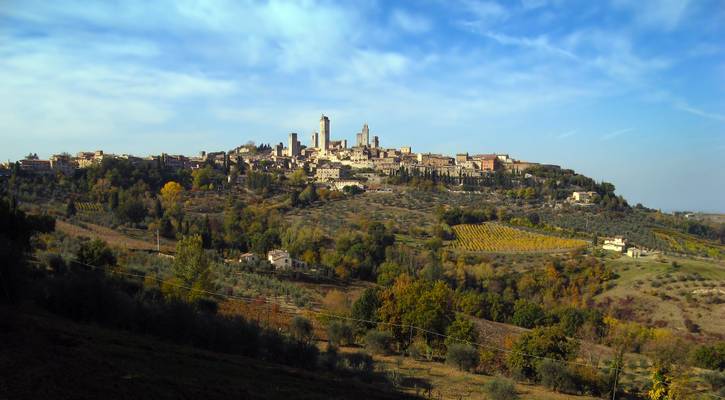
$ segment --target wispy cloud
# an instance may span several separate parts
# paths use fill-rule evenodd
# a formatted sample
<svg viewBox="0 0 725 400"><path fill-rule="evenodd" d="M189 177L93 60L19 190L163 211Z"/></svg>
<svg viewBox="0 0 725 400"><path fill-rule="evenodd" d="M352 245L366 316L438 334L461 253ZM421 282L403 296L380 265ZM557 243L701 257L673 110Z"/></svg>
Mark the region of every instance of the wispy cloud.
<svg viewBox="0 0 725 400"><path fill-rule="evenodd" d="M652 29L663 30L672 30L678 27L688 10L691 0L613 0L613 4L617 7L631 12L634 20L640 26Z"/></svg>
<svg viewBox="0 0 725 400"><path fill-rule="evenodd" d="M620 136L626 133L633 131L633 128L626 128L624 129L616 130L601 136L601 140L611 140Z"/></svg>
<svg viewBox="0 0 725 400"><path fill-rule="evenodd" d="M552 45L547 37L542 35L532 38L511 36L499 33L491 32L490 31L483 34L501 44L510 45L536 49L563 56L572 59L577 60L578 58L574 53L559 47Z"/></svg>
<svg viewBox="0 0 725 400"><path fill-rule="evenodd" d="M574 136L577 132L577 130L571 130L564 132L557 135L556 138L560 140L563 140L570 137Z"/></svg>
<svg viewBox="0 0 725 400"><path fill-rule="evenodd" d="M393 12L391 17L393 24L407 32L418 34L426 32L430 30L432 25L431 21L427 18L420 15L413 14L400 9L393 10Z"/></svg>

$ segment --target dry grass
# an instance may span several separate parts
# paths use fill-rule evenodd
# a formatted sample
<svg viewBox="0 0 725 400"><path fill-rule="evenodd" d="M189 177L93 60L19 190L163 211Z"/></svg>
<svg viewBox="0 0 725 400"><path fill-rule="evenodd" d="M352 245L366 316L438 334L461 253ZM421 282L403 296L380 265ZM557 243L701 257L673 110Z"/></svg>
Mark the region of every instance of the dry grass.
<svg viewBox="0 0 725 400"><path fill-rule="evenodd" d="M140 250L151 251L156 250L156 242L150 239L148 241L130 237L116 230L98 225L89 223L83 223L83 226L73 224L60 220L56 220L56 229L68 235L78 237L87 237L93 239L100 239L106 241L109 245L130 250ZM175 248L173 242L166 240L162 240L160 248L162 252L173 252Z"/></svg>

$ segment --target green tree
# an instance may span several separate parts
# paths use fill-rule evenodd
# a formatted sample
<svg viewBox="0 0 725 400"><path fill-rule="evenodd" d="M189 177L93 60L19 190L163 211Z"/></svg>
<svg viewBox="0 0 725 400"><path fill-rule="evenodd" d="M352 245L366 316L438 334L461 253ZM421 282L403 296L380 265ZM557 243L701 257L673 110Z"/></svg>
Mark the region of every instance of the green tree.
<svg viewBox="0 0 725 400"><path fill-rule="evenodd" d="M454 344L463 342L470 343L475 343L478 339L478 332L474 323L470 319L460 315L457 315L455 320L449 325L446 333L448 337L445 340L446 347Z"/></svg>
<svg viewBox="0 0 725 400"><path fill-rule="evenodd" d="M209 261L204 251L202 239L200 235L182 237L177 243L176 248L176 252L172 268L174 275L181 283L185 287L184 291L190 299L201 297L209 285L208 279L209 273Z"/></svg>
<svg viewBox="0 0 725 400"><path fill-rule="evenodd" d="M306 343L310 343L314 337L314 333L313 326L310 320L301 316L294 316L290 323L290 332L293 338Z"/></svg>
<svg viewBox="0 0 725 400"><path fill-rule="evenodd" d="M371 321L373 322L356 322L356 325L358 333L363 333L375 327L377 320L377 310L380 305L380 300L379 296L380 290L376 288L367 288L357 300L353 304L351 314L352 318L360 320Z"/></svg>
<svg viewBox="0 0 725 400"><path fill-rule="evenodd" d="M512 348L507 360L508 365L512 372L521 376L531 378L535 376L535 366L540 358L549 358L557 360L567 360L574 355L578 347L578 343L567 338L563 331L557 327L548 327L544 328L536 328L530 332L521 335Z"/></svg>
<svg viewBox="0 0 725 400"><path fill-rule="evenodd" d="M512 324L526 328L533 328L541 324L544 320L546 316L542 308L536 304L523 299L518 299L514 305L514 313L512 317Z"/></svg>
<svg viewBox="0 0 725 400"><path fill-rule="evenodd" d="M73 199L69 199L66 208L66 217L72 217L72 216L76 215L77 211L75 202Z"/></svg>
<svg viewBox="0 0 725 400"><path fill-rule="evenodd" d="M112 250L107 245L105 241L98 239L93 240L82 243L76 254L76 260L80 263L96 267L102 267L114 266L116 263L116 258Z"/></svg>
<svg viewBox="0 0 725 400"><path fill-rule="evenodd" d="M306 204L310 204L318 200L318 195L315 187L313 184L309 184L300 194L299 197L299 201Z"/></svg>
<svg viewBox="0 0 725 400"><path fill-rule="evenodd" d="M469 371L477 366L478 362L478 353L474 347L468 344L454 343L450 345L449 344L446 355L446 363L456 366L459 369L463 371Z"/></svg>

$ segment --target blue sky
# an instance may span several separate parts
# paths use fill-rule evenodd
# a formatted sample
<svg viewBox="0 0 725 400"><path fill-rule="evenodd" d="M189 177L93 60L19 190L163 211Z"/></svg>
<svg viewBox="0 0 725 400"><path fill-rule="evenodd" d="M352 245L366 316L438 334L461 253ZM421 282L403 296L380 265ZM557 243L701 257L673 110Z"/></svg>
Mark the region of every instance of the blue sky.
<svg viewBox="0 0 725 400"><path fill-rule="evenodd" d="M649 0L574 1L557 0L485 1L478 0L246 2L242 1L5 1L0 3L0 159L17 159L32 151L44 157L57 152L102 149L110 152L140 154L175 153L194 154L201 150L229 149L248 141L277 143L295 130L306 144L322 113L331 117L332 138L353 140L365 121L384 146L412 145L415 151L452 152L505 152L518 159L560 164L600 180L611 181L629 201L667 210L686 209L725 212L725 1Z"/></svg>

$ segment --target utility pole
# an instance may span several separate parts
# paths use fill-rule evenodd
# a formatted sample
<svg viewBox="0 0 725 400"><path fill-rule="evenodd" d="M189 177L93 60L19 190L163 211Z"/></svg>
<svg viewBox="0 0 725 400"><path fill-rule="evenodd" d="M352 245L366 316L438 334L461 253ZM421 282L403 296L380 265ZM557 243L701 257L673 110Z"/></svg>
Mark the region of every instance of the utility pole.
<svg viewBox="0 0 725 400"><path fill-rule="evenodd" d="M157 253L160 253L160 242L159 233L159 229L156 230L157 248Z"/></svg>

